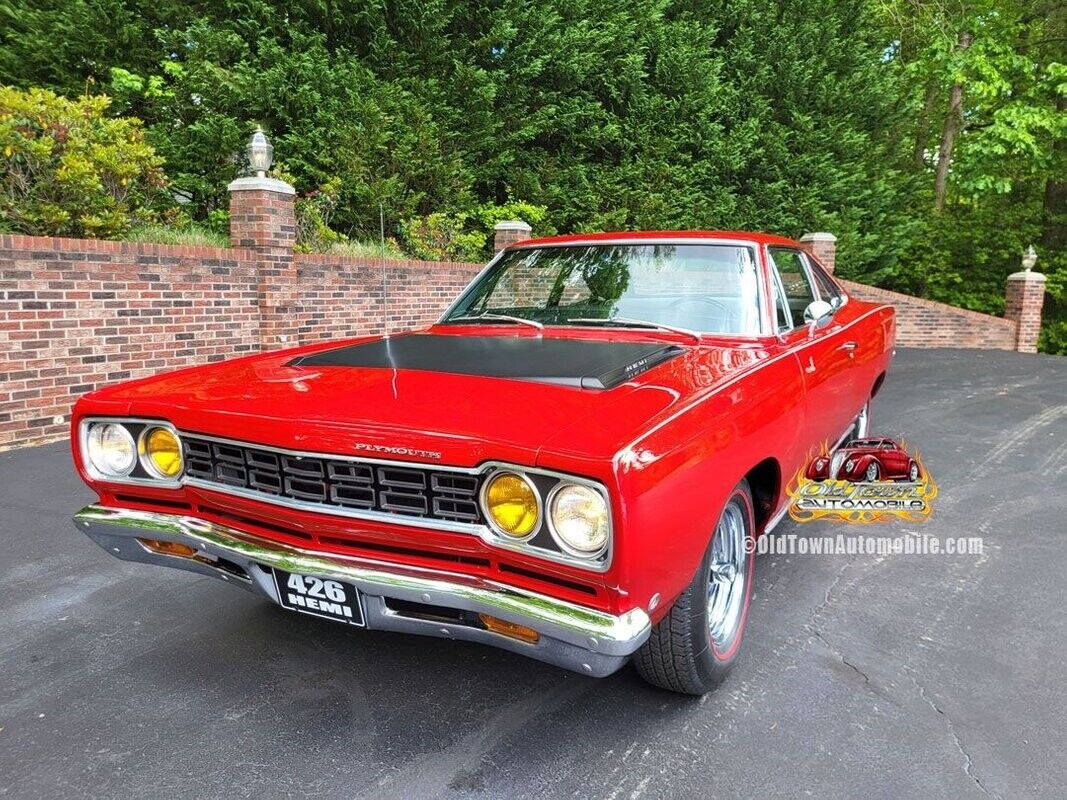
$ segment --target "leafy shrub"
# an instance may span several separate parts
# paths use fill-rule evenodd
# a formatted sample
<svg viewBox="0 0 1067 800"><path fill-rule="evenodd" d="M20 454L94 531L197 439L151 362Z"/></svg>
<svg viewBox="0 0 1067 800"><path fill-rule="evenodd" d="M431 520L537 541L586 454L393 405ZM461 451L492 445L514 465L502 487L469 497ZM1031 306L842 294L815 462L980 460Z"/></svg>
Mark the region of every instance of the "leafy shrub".
<svg viewBox="0 0 1067 800"><path fill-rule="evenodd" d="M132 225L150 219L149 204L166 182L161 166L162 161L144 139L141 121L131 118L109 118L104 115L111 101L107 96L83 96L73 101L39 88L23 92L0 85L0 219L6 227L29 234L114 238L127 232Z"/></svg>
<svg viewBox="0 0 1067 800"><path fill-rule="evenodd" d="M547 208L519 201L499 205L488 203L475 206L471 212L435 212L423 217L412 218L401 223L401 233L408 249L415 257L427 260L477 261L488 255L494 225L499 222L516 219L524 221L534 227L541 227L547 216Z"/></svg>

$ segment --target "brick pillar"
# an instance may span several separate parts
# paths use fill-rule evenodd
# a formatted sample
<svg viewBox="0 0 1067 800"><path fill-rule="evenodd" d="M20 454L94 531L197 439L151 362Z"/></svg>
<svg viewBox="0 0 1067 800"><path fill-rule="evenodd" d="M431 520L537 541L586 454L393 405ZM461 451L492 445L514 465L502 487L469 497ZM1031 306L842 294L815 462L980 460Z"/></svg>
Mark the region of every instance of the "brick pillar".
<svg viewBox="0 0 1067 800"><path fill-rule="evenodd" d="M1037 352L1037 344L1040 330L1046 278L1043 274L1024 270L1008 275L1006 287L1005 318L1015 320L1017 327L1015 345L1015 351L1032 353Z"/></svg>
<svg viewBox="0 0 1067 800"><path fill-rule="evenodd" d="M298 282L293 257L296 234L294 207L294 188L281 180L263 177L246 177L230 182L230 238L233 247L251 249L257 253L257 288L260 322L260 345L264 349L295 344L297 310L295 306Z"/></svg>
<svg viewBox="0 0 1067 800"><path fill-rule="evenodd" d="M833 274L835 268L836 252L836 238L833 234L824 232L805 233L800 239L801 246L818 261L828 273Z"/></svg>
<svg viewBox="0 0 1067 800"><path fill-rule="evenodd" d="M494 251L498 252L508 246L530 238L531 226L524 222L516 220L498 222L494 229Z"/></svg>

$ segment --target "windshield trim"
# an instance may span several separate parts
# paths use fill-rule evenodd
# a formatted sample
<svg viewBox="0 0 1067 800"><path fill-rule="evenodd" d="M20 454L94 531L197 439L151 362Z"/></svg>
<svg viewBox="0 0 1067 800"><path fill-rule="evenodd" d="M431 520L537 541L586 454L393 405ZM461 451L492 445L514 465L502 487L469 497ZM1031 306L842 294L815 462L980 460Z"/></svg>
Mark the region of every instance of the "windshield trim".
<svg viewBox="0 0 1067 800"><path fill-rule="evenodd" d="M521 242L501 250L474 277L434 324L456 324L448 318L479 285L486 276L505 255L520 250L533 250L566 247L591 247L620 245L651 246L662 244L691 245L715 245L747 247L753 251L757 280L757 301L759 309L759 332L746 334L705 331L694 331L702 337L736 340L749 340L776 335L771 330L774 324L768 321L766 313L766 279L763 262L764 255L762 246L754 240L717 237L666 237L651 239L628 237L620 237L610 239L575 242L543 243L524 247ZM590 329L590 326L545 323L544 328ZM649 332L666 332L649 328ZM632 328L624 330L647 330Z"/></svg>

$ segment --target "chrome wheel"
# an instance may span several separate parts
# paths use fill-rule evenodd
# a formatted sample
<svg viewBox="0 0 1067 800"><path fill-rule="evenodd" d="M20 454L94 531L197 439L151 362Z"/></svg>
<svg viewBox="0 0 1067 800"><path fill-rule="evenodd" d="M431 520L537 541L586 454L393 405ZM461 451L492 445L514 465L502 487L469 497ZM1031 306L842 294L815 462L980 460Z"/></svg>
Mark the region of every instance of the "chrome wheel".
<svg viewBox="0 0 1067 800"><path fill-rule="evenodd" d="M715 649L720 652L728 652L739 632L744 614L747 585L747 563L749 556L746 547L748 533L745 512L735 499L726 506L715 531L713 540L707 598L707 615L710 638Z"/></svg>
<svg viewBox="0 0 1067 800"><path fill-rule="evenodd" d="M878 465L872 462L866 469L865 477L867 482L873 482L878 479L879 471Z"/></svg>
<svg viewBox="0 0 1067 800"><path fill-rule="evenodd" d="M917 464L913 463L909 470L909 481L914 483L918 481L919 475L919 469Z"/></svg>

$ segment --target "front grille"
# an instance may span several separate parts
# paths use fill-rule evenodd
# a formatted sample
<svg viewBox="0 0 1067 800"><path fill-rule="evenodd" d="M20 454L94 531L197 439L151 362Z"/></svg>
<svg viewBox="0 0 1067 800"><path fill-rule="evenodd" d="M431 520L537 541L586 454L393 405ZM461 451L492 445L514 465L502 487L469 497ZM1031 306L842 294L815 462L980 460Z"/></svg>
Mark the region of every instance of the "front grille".
<svg viewBox="0 0 1067 800"><path fill-rule="evenodd" d="M216 441L183 434L186 476L206 482L261 493L266 499L277 498L358 511L376 512L463 523L481 524L482 518L477 500L479 476L419 467L382 465L366 462L333 460L328 457L298 456L257 447Z"/></svg>

